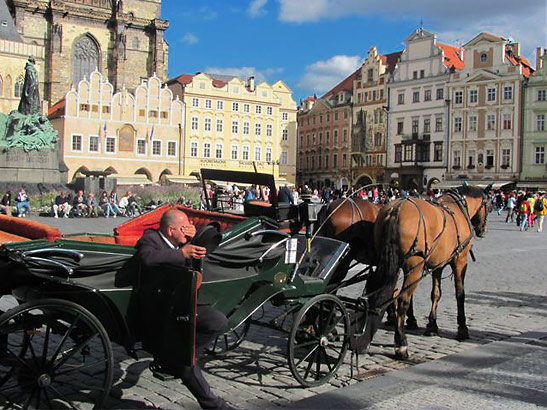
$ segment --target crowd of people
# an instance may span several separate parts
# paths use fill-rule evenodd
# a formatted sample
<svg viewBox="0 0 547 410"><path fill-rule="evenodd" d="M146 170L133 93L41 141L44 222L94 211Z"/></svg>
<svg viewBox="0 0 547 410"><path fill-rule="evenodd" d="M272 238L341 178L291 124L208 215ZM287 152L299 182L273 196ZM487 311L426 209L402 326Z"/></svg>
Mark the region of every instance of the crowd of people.
<svg viewBox="0 0 547 410"><path fill-rule="evenodd" d="M542 232L545 216L547 213L547 199L544 191L540 191L536 193L521 191L514 191L507 193L499 191L492 197L492 204L499 216L505 211L506 213L505 223L514 223L514 221L521 231L525 231L537 225L537 232Z"/></svg>

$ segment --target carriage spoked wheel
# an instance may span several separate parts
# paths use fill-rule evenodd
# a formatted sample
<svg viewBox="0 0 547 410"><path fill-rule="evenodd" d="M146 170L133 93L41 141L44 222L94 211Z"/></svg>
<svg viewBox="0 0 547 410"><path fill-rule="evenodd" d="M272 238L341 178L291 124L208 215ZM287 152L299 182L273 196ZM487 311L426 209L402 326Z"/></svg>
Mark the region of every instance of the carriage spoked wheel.
<svg viewBox="0 0 547 410"><path fill-rule="evenodd" d="M222 335L218 336L209 349L206 350L207 353L215 355L222 355L234 350L242 343L246 336L249 330L251 323L251 318L247 318L240 326L232 330L229 330Z"/></svg>
<svg viewBox="0 0 547 410"><path fill-rule="evenodd" d="M4 408L26 409L63 408L101 408L110 391L113 375L113 355L110 340L102 324L87 310L72 302L55 299L44 299L25 303L6 312L0 316L0 405Z"/></svg>
<svg viewBox="0 0 547 410"><path fill-rule="evenodd" d="M288 359L290 370L297 381L306 388L320 385L328 381L336 372L343 361L349 345L350 319L346 309L343 304L335 295L323 294L310 299L300 310L295 317L288 341Z"/></svg>

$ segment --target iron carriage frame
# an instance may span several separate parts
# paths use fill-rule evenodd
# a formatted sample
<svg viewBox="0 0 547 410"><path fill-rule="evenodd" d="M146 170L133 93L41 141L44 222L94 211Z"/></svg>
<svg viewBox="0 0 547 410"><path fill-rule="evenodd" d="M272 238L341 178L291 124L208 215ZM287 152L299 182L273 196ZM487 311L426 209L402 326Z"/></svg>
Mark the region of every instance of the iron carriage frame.
<svg viewBox="0 0 547 410"><path fill-rule="evenodd" d="M329 380L342 364L349 345L350 337L360 333L366 325L366 319L357 330L351 323L349 310L367 313L366 298L353 299L338 297L335 292L342 286L356 282L351 280L334 286L328 282L350 249L347 243L317 236L311 243L312 226L317 206L306 201L297 206L277 204L275 183L271 175L212 170L202 170L203 180L223 180L237 183L248 182L269 186L272 197L271 204L245 204L247 219L221 233L215 230L220 245L203 261L191 267L164 266L154 289L153 314L163 318L153 329L143 329L135 312L138 297L139 268L133 257L135 249L127 245L90 242L65 238L51 242L43 240L5 244L0 249L1 295L11 295L18 304L0 315L0 401L7 407L54 407L60 402L73 407L82 396L99 408L109 394L113 378L114 361L111 341L123 346L130 355L137 359L136 343L142 342L142 348L155 356L152 370L156 376L164 379L173 376L164 363L195 364L195 315L197 299L209 303L227 315L230 329L213 344L211 352L218 354L234 349L242 342L253 320L253 314L267 303L287 307L272 321L260 324L288 333L287 353L289 367L296 380L303 386L316 386ZM283 325L289 316L293 322L289 330ZM290 228L282 229L288 220L294 222ZM205 231L219 228L213 224L206 227ZM166 206L157 211L159 215L168 210ZM359 280L364 280L367 275L359 275ZM303 224L305 233L298 231Z"/></svg>

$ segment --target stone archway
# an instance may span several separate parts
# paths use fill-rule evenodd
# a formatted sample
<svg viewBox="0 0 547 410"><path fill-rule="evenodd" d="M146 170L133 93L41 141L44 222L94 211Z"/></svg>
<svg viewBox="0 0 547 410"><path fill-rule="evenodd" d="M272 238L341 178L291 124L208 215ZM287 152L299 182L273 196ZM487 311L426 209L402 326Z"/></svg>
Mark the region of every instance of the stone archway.
<svg viewBox="0 0 547 410"><path fill-rule="evenodd" d="M135 171L136 176L137 175L141 174L142 175L146 175L146 176L149 181L153 181L152 177L152 173L146 168L142 167L144 168L139 168L139 169Z"/></svg>
<svg viewBox="0 0 547 410"><path fill-rule="evenodd" d="M353 185L362 187L364 186L373 184L373 181L371 177L367 175L363 175L359 176L355 184Z"/></svg>
<svg viewBox="0 0 547 410"><path fill-rule="evenodd" d="M164 185L168 183L167 178L168 175L172 175L172 173L169 169L165 169L160 173L159 180L160 184Z"/></svg>
<svg viewBox="0 0 547 410"><path fill-rule="evenodd" d="M72 179L73 182L76 178L85 176L85 174L89 173L89 169L85 166L80 166L74 173Z"/></svg>

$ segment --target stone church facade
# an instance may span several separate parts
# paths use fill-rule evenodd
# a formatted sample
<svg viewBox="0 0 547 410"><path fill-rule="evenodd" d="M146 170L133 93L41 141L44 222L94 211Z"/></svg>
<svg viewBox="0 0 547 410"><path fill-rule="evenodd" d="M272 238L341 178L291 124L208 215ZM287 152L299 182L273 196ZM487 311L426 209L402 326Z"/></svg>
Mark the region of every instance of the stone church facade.
<svg viewBox="0 0 547 410"><path fill-rule="evenodd" d="M160 18L161 8L161 0L53 0L46 1L36 0L5 0L15 23L17 31L25 43L45 47L45 53L42 98L51 105L63 98L70 89L97 69L104 74L115 89L121 89L124 84L127 89L135 89L143 80L156 75L163 81L167 81L168 59L168 46L164 39L164 33L169 24Z"/></svg>

